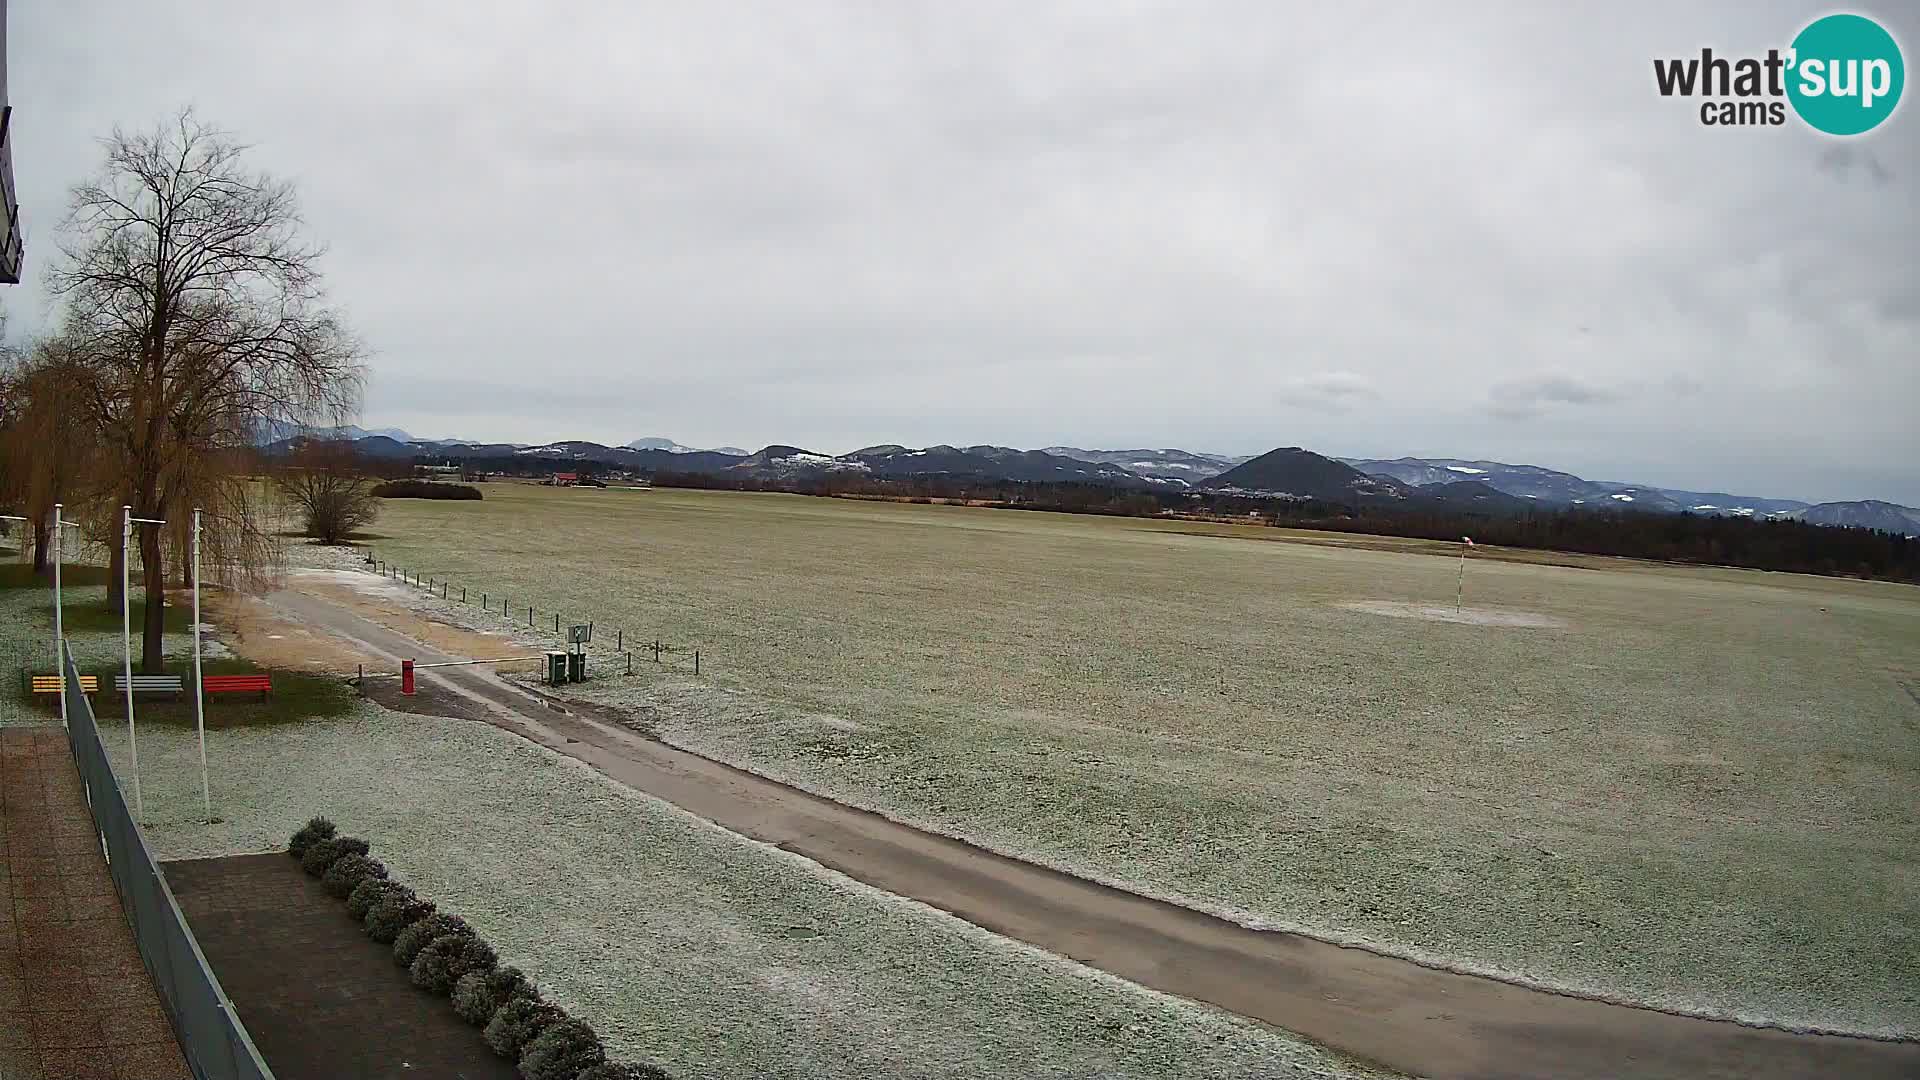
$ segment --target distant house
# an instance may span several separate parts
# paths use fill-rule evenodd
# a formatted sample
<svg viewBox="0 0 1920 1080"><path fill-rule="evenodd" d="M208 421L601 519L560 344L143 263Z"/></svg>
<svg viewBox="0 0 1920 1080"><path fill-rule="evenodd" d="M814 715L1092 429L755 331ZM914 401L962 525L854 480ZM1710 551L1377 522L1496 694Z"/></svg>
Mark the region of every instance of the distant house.
<svg viewBox="0 0 1920 1080"><path fill-rule="evenodd" d="M465 470L459 465L448 464L446 465L414 465L414 472L416 477L432 480L462 479Z"/></svg>

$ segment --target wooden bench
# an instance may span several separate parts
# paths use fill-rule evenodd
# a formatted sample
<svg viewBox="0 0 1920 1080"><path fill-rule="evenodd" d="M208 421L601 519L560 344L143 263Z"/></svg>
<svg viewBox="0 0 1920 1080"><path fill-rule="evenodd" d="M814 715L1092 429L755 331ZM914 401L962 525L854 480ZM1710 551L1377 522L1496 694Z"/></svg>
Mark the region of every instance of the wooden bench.
<svg viewBox="0 0 1920 1080"><path fill-rule="evenodd" d="M264 701L271 688L269 675L263 674L251 675L212 675L203 677L202 684L204 691L209 694L244 692L258 692Z"/></svg>
<svg viewBox="0 0 1920 1080"><path fill-rule="evenodd" d="M132 678L132 690L136 693L169 693L177 696L183 692L183 678L178 675L152 675L134 674ZM125 693L127 689L127 680L125 675L115 675L114 680L115 693Z"/></svg>
<svg viewBox="0 0 1920 1080"><path fill-rule="evenodd" d="M30 691L34 694L60 694L63 690L63 678L58 675L31 675L30 680ZM98 692L98 676L80 675L79 684L82 693L89 694Z"/></svg>

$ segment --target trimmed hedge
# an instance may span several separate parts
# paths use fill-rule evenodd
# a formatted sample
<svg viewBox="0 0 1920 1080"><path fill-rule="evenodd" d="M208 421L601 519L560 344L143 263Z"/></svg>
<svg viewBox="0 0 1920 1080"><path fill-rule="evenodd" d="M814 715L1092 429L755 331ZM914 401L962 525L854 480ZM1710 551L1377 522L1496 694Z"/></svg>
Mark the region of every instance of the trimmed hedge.
<svg viewBox="0 0 1920 1080"><path fill-rule="evenodd" d="M354 919L363 923L370 909L383 897L398 892L404 892L411 896L411 890L399 883L383 877L367 877L362 880L347 897L347 911Z"/></svg>
<svg viewBox="0 0 1920 1080"><path fill-rule="evenodd" d="M524 1048L548 1027L566 1021L568 1017L564 1010L533 997L517 997L509 1000L498 1008L484 1030L483 1037L489 1047L499 1056L517 1062Z"/></svg>
<svg viewBox="0 0 1920 1080"><path fill-rule="evenodd" d="M323 886L330 895L345 900L366 879L386 879L388 871L383 863L367 854L349 854L336 859L327 869L322 878Z"/></svg>
<svg viewBox="0 0 1920 1080"><path fill-rule="evenodd" d="M365 855L369 850L369 844L365 840L349 836L334 836L312 843L301 856L301 867L310 875L319 877L338 859L350 854Z"/></svg>
<svg viewBox="0 0 1920 1080"><path fill-rule="evenodd" d="M436 909L433 902L419 898L410 889L403 892L390 893L374 903L363 921L363 927L370 938L384 944L394 942L399 934L412 925L433 915Z"/></svg>
<svg viewBox="0 0 1920 1080"><path fill-rule="evenodd" d="M372 940L391 944L396 963L405 968L413 985L450 997L457 1016L482 1029L482 1038L497 1055L517 1063L523 1080L670 1080L667 1073L653 1065L607 1061L605 1048L591 1027L542 999L537 988L517 967L499 967L497 953L463 918L442 912L403 884L389 879L386 865L370 855L368 841L339 834L333 822L316 816L291 836L288 853L333 896L341 898Z"/></svg>
<svg viewBox="0 0 1920 1080"><path fill-rule="evenodd" d="M289 856L299 860L313 843L333 837L337 831L335 824L325 817L316 816L292 835L289 845Z"/></svg>
<svg viewBox="0 0 1920 1080"><path fill-rule="evenodd" d="M450 995L459 979L471 972L483 973L492 970L497 964L497 955L490 945L474 934L447 934L434 939L418 953L409 968L410 979L415 986L444 995Z"/></svg>
<svg viewBox="0 0 1920 1080"><path fill-rule="evenodd" d="M512 998L524 996L539 997L535 986L517 967L507 966L484 970L471 970L457 979L452 996L453 1007L460 1017L476 1027L484 1027L499 1007Z"/></svg>
<svg viewBox="0 0 1920 1080"><path fill-rule="evenodd" d="M606 1055L603 1045L591 1027L580 1020L568 1019L549 1026L524 1047L519 1063L520 1071L525 1080L574 1080L582 1070L606 1063Z"/></svg>
<svg viewBox="0 0 1920 1080"><path fill-rule="evenodd" d="M393 952L396 963L403 967L410 967L421 951L438 938L448 935L476 936L471 927L461 917L441 912L437 912L405 928L393 941Z"/></svg>

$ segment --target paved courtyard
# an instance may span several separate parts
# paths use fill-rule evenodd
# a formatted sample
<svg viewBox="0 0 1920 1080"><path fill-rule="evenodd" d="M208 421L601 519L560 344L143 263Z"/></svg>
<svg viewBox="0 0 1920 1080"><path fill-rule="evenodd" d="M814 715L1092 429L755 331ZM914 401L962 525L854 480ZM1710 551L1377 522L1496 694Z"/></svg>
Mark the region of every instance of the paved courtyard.
<svg viewBox="0 0 1920 1080"><path fill-rule="evenodd" d="M191 1076L138 950L108 872L63 729L57 724L0 726L0 890L6 895L0 932L0 1080L185 1080Z"/></svg>

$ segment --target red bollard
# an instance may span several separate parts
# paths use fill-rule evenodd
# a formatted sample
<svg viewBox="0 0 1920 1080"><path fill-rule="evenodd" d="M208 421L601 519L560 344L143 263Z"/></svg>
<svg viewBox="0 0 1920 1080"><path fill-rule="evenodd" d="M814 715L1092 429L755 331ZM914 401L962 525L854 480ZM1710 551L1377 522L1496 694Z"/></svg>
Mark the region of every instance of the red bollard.
<svg viewBox="0 0 1920 1080"><path fill-rule="evenodd" d="M402 663L401 680L401 691L403 695L411 696L415 694L415 684L414 661L406 658Z"/></svg>

